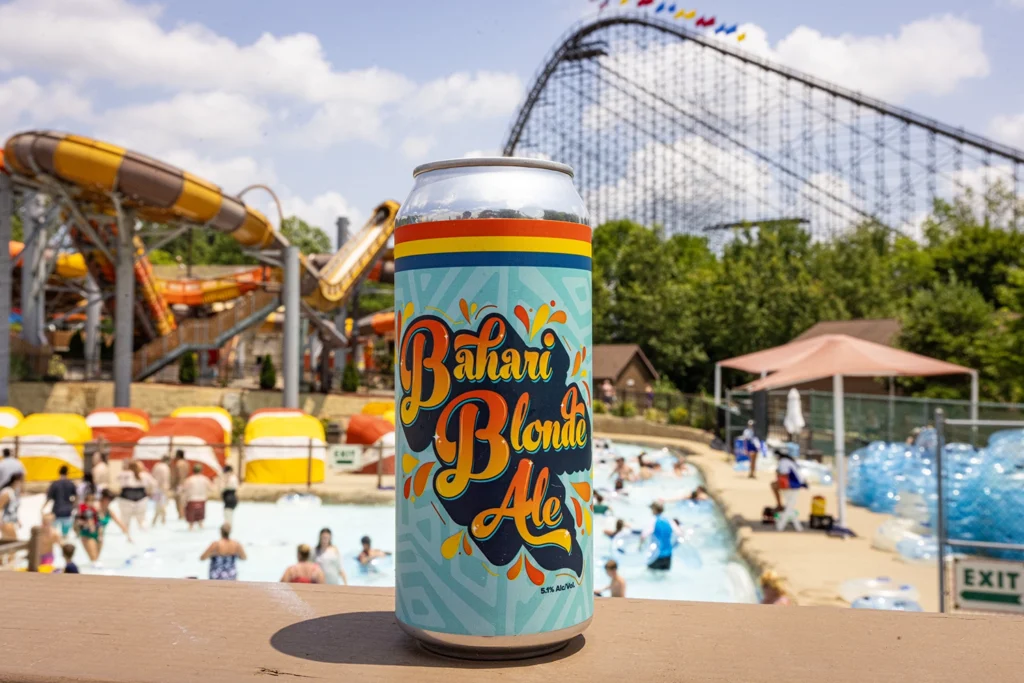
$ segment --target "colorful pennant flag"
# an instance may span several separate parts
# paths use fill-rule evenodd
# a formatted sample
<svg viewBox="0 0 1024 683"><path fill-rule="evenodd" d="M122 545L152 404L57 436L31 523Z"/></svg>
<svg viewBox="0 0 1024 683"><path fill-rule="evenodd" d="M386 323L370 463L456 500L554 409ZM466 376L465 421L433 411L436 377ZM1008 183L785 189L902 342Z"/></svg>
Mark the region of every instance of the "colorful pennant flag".
<svg viewBox="0 0 1024 683"><path fill-rule="evenodd" d="M675 19L689 21L697 17L698 9L689 10L682 8L677 9L677 4L668 0L664 0L655 4L655 0L636 0L635 6L639 8L654 6L654 14L666 12ZM715 27L714 34L731 35L736 34L736 42L743 42L748 37L746 32L738 33L738 24L718 23L716 16L701 15L694 24L699 28L710 28ZM593 2L600 1L599 10L603 10L610 5L611 0L589 0ZM631 4L631 0L619 0L619 6L625 6Z"/></svg>

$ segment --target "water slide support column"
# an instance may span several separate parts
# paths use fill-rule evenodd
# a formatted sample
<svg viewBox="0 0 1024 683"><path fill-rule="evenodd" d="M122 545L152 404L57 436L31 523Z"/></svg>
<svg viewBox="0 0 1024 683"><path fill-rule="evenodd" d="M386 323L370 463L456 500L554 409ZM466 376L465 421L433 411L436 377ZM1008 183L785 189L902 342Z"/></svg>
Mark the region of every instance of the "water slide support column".
<svg viewBox="0 0 1024 683"><path fill-rule="evenodd" d="M846 523L846 474L845 441L844 390L843 375L834 375L833 380L833 416L834 456L837 474L837 483L838 531L843 534L847 528Z"/></svg>
<svg viewBox="0 0 1024 683"><path fill-rule="evenodd" d="M6 245L10 242L12 227L13 201L13 186L9 177L0 172L0 246L0 317L0 405L9 405L10 336L9 338L12 282L9 250Z"/></svg>
<svg viewBox="0 0 1024 683"><path fill-rule="evenodd" d="M102 295L98 285L92 276L88 276L86 280L87 304L86 310L85 343L86 378L89 379L98 374L100 352L99 335L102 304Z"/></svg>
<svg viewBox="0 0 1024 683"><path fill-rule="evenodd" d="M135 291L134 261L135 257L134 232L134 215L129 212L123 212L118 206L117 217L117 242L115 280L115 331L114 354L114 407L131 407L131 389L133 362Z"/></svg>
<svg viewBox="0 0 1024 683"><path fill-rule="evenodd" d="M46 270L43 266L43 257L46 246L46 230L47 214L40 195L36 194L28 201L24 202L22 210L22 220L24 231L24 248L22 253L21 296L22 322L22 338L31 345L37 347L46 345L45 330L45 286Z"/></svg>
<svg viewBox="0 0 1024 683"><path fill-rule="evenodd" d="M284 380L283 408L299 408L300 328L301 313L300 309L299 254L298 248L294 246L287 246L282 254L283 266L283 286L282 297L285 310L284 319L283 352L282 365Z"/></svg>

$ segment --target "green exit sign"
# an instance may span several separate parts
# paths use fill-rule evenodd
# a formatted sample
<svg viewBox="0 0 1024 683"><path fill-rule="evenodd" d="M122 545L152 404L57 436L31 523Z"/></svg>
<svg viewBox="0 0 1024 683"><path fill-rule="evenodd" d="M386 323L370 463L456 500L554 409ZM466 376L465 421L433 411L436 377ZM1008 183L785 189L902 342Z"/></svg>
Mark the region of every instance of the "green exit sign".
<svg viewBox="0 0 1024 683"><path fill-rule="evenodd" d="M954 559L954 603L958 609L976 611L994 611L1024 614L1024 563L1007 561L964 557Z"/></svg>

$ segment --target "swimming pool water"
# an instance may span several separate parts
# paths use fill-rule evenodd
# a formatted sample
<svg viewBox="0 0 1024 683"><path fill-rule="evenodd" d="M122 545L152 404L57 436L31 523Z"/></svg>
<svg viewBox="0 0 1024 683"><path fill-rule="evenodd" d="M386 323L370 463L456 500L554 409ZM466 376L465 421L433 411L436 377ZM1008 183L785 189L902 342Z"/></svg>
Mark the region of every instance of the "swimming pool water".
<svg viewBox="0 0 1024 683"><path fill-rule="evenodd" d="M627 532L614 542L602 532L620 518L639 531L653 519L648 505L656 499L686 496L704 480L692 465L683 477L671 476L671 454L667 451L649 451L650 461L662 461L664 472L647 481L626 484L625 495L610 495L605 499L610 508L608 514L595 516L595 587L608 585L604 565L609 558L615 558L627 583L627 597L732 602L757 602L757 594L748 568L735 553L735 538L713 501L668 503L665 516L677 520L682 530L670 571L655 573L646 568L645 553L636 534ZM250 581L276 581L295 558L299 542L315 546L321 527L331 528L335 544L342 553L350 585L394 586L394 564L387 559L367 573L356 561L362 535L370 535L376 548L394 550L395 506L281 504L241 502L235 512L232 537L244 545L249 559L238 563L238 578ZM132 531L133 544L113 524L108 528L99 567L90 567L85 551L78 545L75 559L83 573L168 578L207 577L209 563L198 560L202 553L219 535L218 529L223 520L223 505L211 501L207 506L205 529L190 532L169 506L167 526ZM618 454L633 460L643 448L626 444L613 444L613 452L596 451L595 460L606 458L609 462L595 465L594 487L608 494L613 487L611 458ZM25 498L22 510L23 525L37 523L42 495Z"/></svg>

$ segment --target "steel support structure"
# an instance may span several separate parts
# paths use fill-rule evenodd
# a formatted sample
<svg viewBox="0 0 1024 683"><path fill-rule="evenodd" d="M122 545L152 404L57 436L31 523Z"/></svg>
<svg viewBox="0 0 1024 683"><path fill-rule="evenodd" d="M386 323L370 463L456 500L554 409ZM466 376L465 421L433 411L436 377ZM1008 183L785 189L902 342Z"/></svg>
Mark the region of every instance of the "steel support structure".
<svg viewBox="0 0 1024 683"><path fill-rule="evenodd" d="M87 276L86 281L87 302L86 309L86 319L84 339L86 372L86 379L90 379L98 375L100 371L100 327L102 308L102 293L95 279L91 276Z"/></svg>
<svg viewBox="0 0 1024 683"><path fill-rule="evenodd" d="M731 225L740 231L751 228L786 230L785 216L815 239L834 239L861 225L919 237L921 219L938 199L971 201L965 193L969 186L975 193L974 203L990 218L1012 227L1022 210L1020 176L1024 166L1024 152L771 62L674 21L626 11L576 25L548 56L510 129L502 152L507 155L548 157L569 164L594 225L621 218L663 227L667 233L701 234L706 225ZM990 210L980 197L997 195L999 185L1012 195L1001 214ZM713 248L721 249L732 237L725 230L706 235Z"/></svg>
<svg viewBox="0 0 1024 683"><path fill-rule="evenodd" d="M134 344L135 280L134 268L135 260L134 230L135 220L133 213L123 211L119 208L117 212L117 230L115 262L115 303L114 378L114 407L130 407Z"/></svg>
<svg viewBox="0 0 1024 683"><path fill-rule="evenodd" d="M300 325L301 321L300 284L300 272L299 249L294 246L288 246L282 255L283 267L283 286L282 297L285 310L284 317L283 354L282 365L284 385L283 406L287 408L299 408L300 352Z"/></svg>
<svg viewBox="0 0 1024 683"><path fill-rule="evenodd" d="M5 247L0 249L0 405L9 405L10 360L10 319L12 296L12 272L9 250ZM7 245L11 239L14 205L14 193L13 184L7 175L0 173L0 245Z"/></svg>

